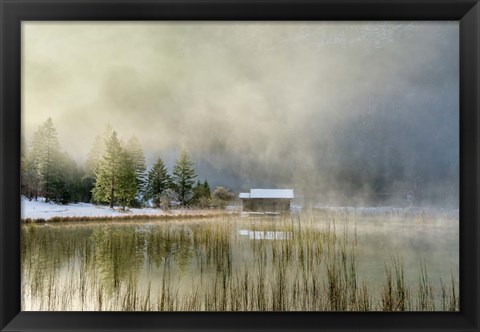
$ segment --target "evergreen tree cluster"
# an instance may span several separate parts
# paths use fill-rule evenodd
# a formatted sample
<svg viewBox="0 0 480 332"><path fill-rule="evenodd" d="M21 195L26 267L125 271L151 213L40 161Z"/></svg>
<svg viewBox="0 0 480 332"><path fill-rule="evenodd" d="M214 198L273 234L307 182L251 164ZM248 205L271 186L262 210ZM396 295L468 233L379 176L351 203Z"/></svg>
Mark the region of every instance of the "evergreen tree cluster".
<svg viewBox="0 0 480 332"><path fill-rule="evenodd" d="M194 167L194 164L188 152L183 150L176 162L171 175L168 172L164 162L161 158L157 160L148 174L144 198L151 201L154 206L159 207L166 208L170 207L171 202L177 202L182 206L197 206L205 208L210 206L211 196L210 186L206 180L202 183L198 180L194 182L197 177Z"/></svg>
<svg viewBox="0 0 480 332"><path fill-rule="evenodd" d="M209 184L206 180L202 183L197 178L193 162L186 149L181 152L170 175L163 160L159 158L148 172L141 144L137 138L133 137L124 144L113 127L107 126L103 134L95 138L87 157L84 168L78 167L73 159L60 149L57 132L50 117L36 132L21 158L21 193L31 200L43 196L46 202L53 201L64 204L82 201L108 205L112 208L119 204L124 210L128 207L136 207L151 203L154 207L168 208L174 205L187 206L210 207L213 201Z"/></svg>
<svg viewBox="0 0 480 332"><path fill-rule="evenodd" d="M94 186L92 190L93 198L94 202L108 203L111 208L116 204L120 204L125 211L126 206L131 206L137 195L141 190L143 175L146 169L144 156L140 146L130 141L137 141L133 137L124 147L115 130L110 135L105 138L104 147L104 151L101 157L95 161L93 165L94 175Z"/></svg>
<svg viewBox="0 0 480 332"><path fill-rule="evenodd" d="M44 197L46 202L52 201L65 204L74 201L84 201L88 196L88 189L82 181L82 176L83 170L77 166L74 160L65 152L60 149L57 132L55 127L51 118L44 122L34 134L32 140L25 150L21 157L21 193L31 200L40 197Z"/></svg>

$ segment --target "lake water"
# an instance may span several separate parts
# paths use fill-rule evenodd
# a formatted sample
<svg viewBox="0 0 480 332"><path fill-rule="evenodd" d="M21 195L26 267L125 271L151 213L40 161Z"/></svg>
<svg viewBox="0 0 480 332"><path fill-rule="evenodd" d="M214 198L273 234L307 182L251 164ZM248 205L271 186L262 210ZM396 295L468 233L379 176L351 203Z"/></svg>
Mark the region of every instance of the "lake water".
<svg viewBox="0 0 480 332"><path fill-rule="evenodd" d="M235 216L204 220L179 220L157 221L151 220L33 224L22 224L22 310L222 310L381 310L386 308L385 291L388 287L387 271L392 271L395 285L395 267L400 267L397 276L404 280L407 297L394 310L457 310L459 262L459 236L458 217L438 214L409 216L393 214L371 216L365 215L317 214L267 218Z"/></svg>

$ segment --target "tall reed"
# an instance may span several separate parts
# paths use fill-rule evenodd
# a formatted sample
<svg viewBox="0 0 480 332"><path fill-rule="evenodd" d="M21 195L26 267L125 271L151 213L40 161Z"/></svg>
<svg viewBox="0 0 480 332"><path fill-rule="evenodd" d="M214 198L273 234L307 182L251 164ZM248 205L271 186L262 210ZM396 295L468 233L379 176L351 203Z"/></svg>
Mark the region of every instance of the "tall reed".
<svg viewBox="0 0 480 332"><path fill-rule="evenodd" d="M347 211L337 214L327 211L328 220L319 223L318 216L295 215L272 219L243 219L236 216L228 216L215 220L173 221L157 223L97 225L89 227L75 226L47 226L25 225L22 230L22 310L37 310L203 311L404 311L459 310L457 283L453 274L449 286L442 282L438 290L434 287L425 262L420 264L418 283L408 279L402 259L395 257L385 264L385 277L379 289L359 272L357 225L358 217L354 211ZM240 228L249 228L248 236L239 235ZM350 224L354 220L353 235Z"/></svg>

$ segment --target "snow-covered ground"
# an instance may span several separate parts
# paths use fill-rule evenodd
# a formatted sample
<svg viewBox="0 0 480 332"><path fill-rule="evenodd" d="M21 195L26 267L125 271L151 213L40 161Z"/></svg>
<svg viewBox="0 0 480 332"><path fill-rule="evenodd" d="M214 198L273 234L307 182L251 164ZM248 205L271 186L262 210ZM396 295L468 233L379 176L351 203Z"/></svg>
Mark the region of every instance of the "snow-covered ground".
<svg viewBox="0 0 480 332"><path fill-rule="evenodd" d="M47 220L56 217L104 217L127 216L135 215L146 216L159 215L188 214L194 211L185 211L177 210L166 213L160 209L146 208L137 209L133 208L125 212L118 208L112 209L107 206L103 206L86 203L78 203L65 205L61 205L50 202L46 204L42 198L37 201L34 200L30 201L26 198L22 196L21 201L21 219L43 219Z"/></svg>

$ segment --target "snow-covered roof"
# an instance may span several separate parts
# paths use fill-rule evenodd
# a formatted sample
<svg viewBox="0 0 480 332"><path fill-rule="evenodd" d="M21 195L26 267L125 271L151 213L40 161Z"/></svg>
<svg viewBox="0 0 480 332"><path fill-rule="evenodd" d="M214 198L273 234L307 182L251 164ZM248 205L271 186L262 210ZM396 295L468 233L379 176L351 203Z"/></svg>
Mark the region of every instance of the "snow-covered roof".
<svg viewBox="0 0 480 332"><path fill-rule="evenodd" d="M250 193L240 193L239 198L270 198L275 199L279 198L286 199L293 199L294 197L294 193L293 189L250 189Z"/></svg>

